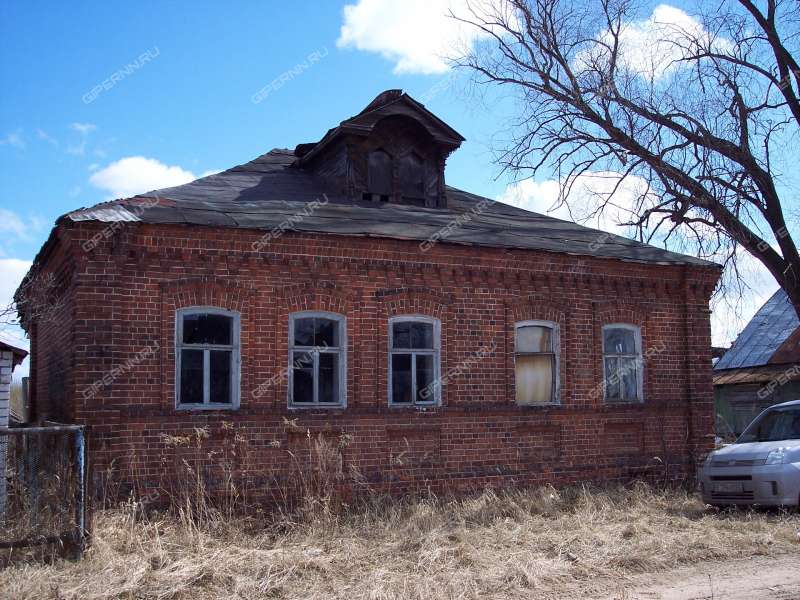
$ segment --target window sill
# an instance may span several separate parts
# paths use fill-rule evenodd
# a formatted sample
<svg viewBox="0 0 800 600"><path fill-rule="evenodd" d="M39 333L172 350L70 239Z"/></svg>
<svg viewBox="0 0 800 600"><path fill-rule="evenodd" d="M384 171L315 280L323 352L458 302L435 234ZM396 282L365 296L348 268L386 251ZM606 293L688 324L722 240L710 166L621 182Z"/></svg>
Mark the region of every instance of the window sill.
<svg viewBox="0 0 800 600"><path fill-rule="evenodd" d="M346 408L346 405L342 404L289 404L288 407L289 410L321 410L325 411L332 410L342 410Z"/></svg>
<svg viewBox="0 0 800 600"><path fill-rule="evenodd" d="M176 406L176 410L189 412L198 411L220 410L229 411L235 411L239 409L239 406L234 404L211 403L207 404L181 404Z"/></svg>
<svg viewBox="0 0 800 600"><path fill-rule="evenodd" d="M561 408L565 408L565 406L559 402L555 402L539 404L520 404L515 402L514 405L519 408L526 409L546 409Z"/></svg>
<svg viewBox="0 0 800 600"><path fill-rule="evenodd" d="M645 402L640 400L638 401L623 401L615 402L603 401L602 406L606 408L634 407L643 407L645 404Z"/></svg>
<svg viewBox="0 0 800 600"><path fill-rule="evenodd" d="M428 410L443 408L441 403L421 404L411 404L389 403L387 407L391 410L415 410L420 412L424 412Z"/></svg>

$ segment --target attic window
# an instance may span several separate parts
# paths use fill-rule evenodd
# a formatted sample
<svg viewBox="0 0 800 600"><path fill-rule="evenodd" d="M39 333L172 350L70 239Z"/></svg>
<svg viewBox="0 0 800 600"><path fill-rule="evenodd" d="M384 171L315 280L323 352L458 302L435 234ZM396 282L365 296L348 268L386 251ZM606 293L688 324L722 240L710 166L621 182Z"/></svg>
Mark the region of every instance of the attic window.
<svg viewBox="0 0 800 600"><path fill-rule="evenodd" d="M424 200L425 195L424 186L424 161L416 152L411 152L400 158L399 171L401 188L401 192L404 199L411 200Z"/></svg>
<svg viewBox="0 0 800 600"><path fill-rule="evenodd" d="M388 153L383 150L376 150L368 154L368 193L371 197L378 196L381 201L387 201L392 193L392 181L393 177L392 158Z"/></svg>

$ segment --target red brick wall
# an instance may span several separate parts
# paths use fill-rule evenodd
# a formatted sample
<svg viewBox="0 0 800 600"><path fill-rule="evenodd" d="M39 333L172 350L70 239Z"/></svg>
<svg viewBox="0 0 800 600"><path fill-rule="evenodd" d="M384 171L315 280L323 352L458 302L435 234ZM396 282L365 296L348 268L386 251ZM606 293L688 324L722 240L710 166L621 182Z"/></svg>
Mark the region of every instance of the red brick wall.
<svg viewBox="0 0 800 600"><path fill-rule="evenodd" d="M348 441L341 454L346 470L355 468L374 486L438 485L479 486L489 482L552 483L629 477L667 461L674 476L686 475L711 442L712 408L708 298L717 279L716 269L640 264L531 251L492 249L440 244L423 254L417 242L287 233L257 252L252 247L260 232L197 227L126 225L88 252L81 247L103 224L71 224L65 242L75 262L73 344L69 347L73 384L65 388L65 403L73 420L91 425L93 466L98 473L110 467L122 478L155 489L180 459L163 437L181 435L206 425L211 435L192 458L212 463L205 449L223 453L234 438L239 447L236 462L255 470L255 485L291 472L290 452L307 446L306 431ZM214 306L241 312L241 405L238 411L185 412L174 409L174 310L195 305ZM288 314L307 309L334 311L347 316L347 408L322 410L288 410L285 380L264 390L265 383L288 365ZM442 407L423 410L387 406L387 321L390 316L413 313L433 316L441 320L441 373L470 362L471 367L450 377L442 391ZM525 319L554 320L560 325L560 406L520 407L514 403L513 322ZM601 327L616 321L641 326L643 350L654 349L645 366L643 405L607 406L602 401ZM41 402L43 370L38 365L33 374ZM46 336L34 332L34 349L40 349ZM481 347L493 350L479 361L473 356ZM142 357L132 369L123 367L132 356Z"/></svg>

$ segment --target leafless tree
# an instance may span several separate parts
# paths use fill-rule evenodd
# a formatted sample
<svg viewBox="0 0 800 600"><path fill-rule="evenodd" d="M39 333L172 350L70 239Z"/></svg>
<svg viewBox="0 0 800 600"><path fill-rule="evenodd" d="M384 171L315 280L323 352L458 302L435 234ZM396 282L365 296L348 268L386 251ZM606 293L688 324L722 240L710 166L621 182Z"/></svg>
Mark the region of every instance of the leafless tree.
<svg viewBox="0 0 800 600"><path fill-rule="evenodd" d="M5 307L0 307L0 326L9 325L20 325L20 319L24 318L27 323L33 320L40 322L45 322L52 318L64 305L66 297L58 292L58 283L56 277L51 273L34 275L30 271L25 277L16 292L13 302Z"/></svg>
<svg viewBox="0 0 800 600"><path fill-rule="evenodd" d="M800 4L795 0L720 0L709 11L678 19L648 20L635 0L472 0L465 13L451 13L452 17L480 28L481 40L454 62L472 73L476 85L499 86L514 93L519 109L498 159L502 167L524 178L545 169L554 170L565 186L559 201L570 207L570 191L581 174L618 172L615 192L625 180L640 182L628 224L646 241L677 242L703 256L723 261L735 275L741 248L763 263L785 291L800 315L800 259L792 230L793 177L798 168L797 134L800 130L800 54L797 47L800 30ZM600 211L608 209L611 196L597 204Z"/></svg>

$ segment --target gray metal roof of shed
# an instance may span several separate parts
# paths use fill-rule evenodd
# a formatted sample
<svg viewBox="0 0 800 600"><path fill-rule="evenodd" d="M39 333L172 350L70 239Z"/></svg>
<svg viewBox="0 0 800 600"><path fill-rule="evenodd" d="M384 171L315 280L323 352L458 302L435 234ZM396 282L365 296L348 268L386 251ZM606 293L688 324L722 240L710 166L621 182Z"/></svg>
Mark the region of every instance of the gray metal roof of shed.
<svg viewBox="0 0 800 600"><path fill-rule="evenodd" d="M779 289L757 312L737 338L734 344L723 356L714 367L715 371L766 365L775 353L787 339L800 325L797 315L785 291Z"/></svg>
<svg viewBox="0 0 800 600"><path fill-rule="evenodd" d="M378 237L424 241L439 233L441 242L493 247L539 250L649 263L717 266L713 263L694 257L672 252L622 237L507 205L447 186L447 209L428 208L390 203L379 204L352 200L330 191L319 177L307 170L293 165L298 157L291 150L275 149L249 162L180 186L156 190L128 199L111 201L68 213L61 219L109 222L124 221L160 224L182 224L270 230L285 226L290 216L304 214L302 219L292 219L289 229L301 232ZM306 210L309 203L316 200L323 202L312 211Z"/></svg>

